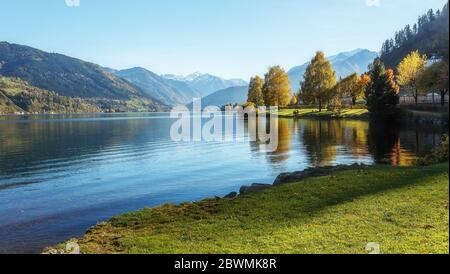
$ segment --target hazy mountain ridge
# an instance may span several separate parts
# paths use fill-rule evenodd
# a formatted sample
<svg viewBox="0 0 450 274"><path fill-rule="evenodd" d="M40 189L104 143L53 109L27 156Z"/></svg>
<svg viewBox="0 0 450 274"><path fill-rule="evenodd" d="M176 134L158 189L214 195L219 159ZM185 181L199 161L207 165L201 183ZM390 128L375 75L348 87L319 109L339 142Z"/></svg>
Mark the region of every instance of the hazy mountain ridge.
<svg viewBox="0 0 450 274"><path fill-rule="evenodd" d="M336 75L338 78L347 76L354 73L362 74L368 70L368 66L372 63L374 59L378 57L378 53L364 49L357 49L352 51L340 53L326 58L332 62L334 70L336 71ZM289 78L291 82L291 87L293 92L297 92L300 87L300 83L303 79L303 76L309 63L309 62L304 64L293 68L288 71Z"/></svg>
<svg viewBox="0 0 450 274"><path fill-rule="evenodd" d="M167 80L152 72L143 68L136 67L134 68L117 71L114 74L128 81L141 88L147 95L160 101L168 105L184 104L192 100L190 98L190 94L189 90L182 90L176 87L175 88L176 83L167 81Z"/></svg>
<svg viewBox="0 0 450 274"><path fill-rule="evenodd" d="M185 83L198 93L199 96L204 97L209 95L217 91L232 87L239 86L244 86L249 84L241 79L225 79L212 75L197 72L186 76L181 76L170 74L162 75L165 79L180 81Z"/></svg>
<svg viewBox="0 0 450 274"><path fill-rule="evenodd" d="M139 87L148 95L168 105L184 105L191 102L194 98L205 97L218 90L221 90L233 86L246 85L245 80L237 79L226 80L209 74L195 73L185 76L179 76L170 74L164 75L159 75L144 68L137 67L124 70L116 70L108 69L111 71L117 76L127 80L128 81Z"/></svg>
<svg viewBox="0 0 450 274"><path fill-rule="evenodd" d="M171 79L164 79L165 82L169 85L178 90L182 92L184 96L188 100L183 100L183 104L190 102L195 98L201 97L201 94L187 83L188 82Z"/></svg>
<svg viewBox="0 0 450 274"><path fill-rule="evenodd" d="M248 86L236 86L230 87L225 89L219 90L203 98L202 99L202 108L209 106L216 106L221 107L225 105L232 104L244 104L247 100L248 90ZM187 105L188 108L192 108L193 104L191 103Z"/></svg>

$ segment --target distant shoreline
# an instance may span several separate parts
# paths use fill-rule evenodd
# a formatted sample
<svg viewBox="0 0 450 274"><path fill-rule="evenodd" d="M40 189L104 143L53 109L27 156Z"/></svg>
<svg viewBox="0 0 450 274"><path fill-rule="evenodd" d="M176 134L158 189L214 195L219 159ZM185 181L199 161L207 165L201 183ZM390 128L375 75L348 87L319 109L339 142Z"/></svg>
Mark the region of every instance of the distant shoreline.
<svg viewBox="0 0 450 274"><path fill-rule="evenodd" d="M342 119L365 120L369 120L370 117L368 109L344 109L339 113L331 111L324 110L319 112L319 109L307 108L303 109L302 107L298 109L279 109L277 116L283 118L303 119L307 118L316 119Z"/></svg>
<svg viewBox="0 0 450 274"><path fill-rule="evenodd" d="M86 115L107 114L115 115L126 114L142 114L165 113L169 113L171 112L157 111L155 112L81 112L61 113L34 113L14 114L6 114L0 113L0 116L25 117L23 116L38 116L67 115Z"/></svg>

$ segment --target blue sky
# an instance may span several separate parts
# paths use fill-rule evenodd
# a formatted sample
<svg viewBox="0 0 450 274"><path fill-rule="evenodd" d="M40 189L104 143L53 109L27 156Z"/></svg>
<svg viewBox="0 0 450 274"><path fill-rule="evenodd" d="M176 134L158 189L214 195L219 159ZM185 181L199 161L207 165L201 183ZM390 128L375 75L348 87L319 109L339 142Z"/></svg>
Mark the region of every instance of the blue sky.
<svg viewBox="0 0 450 274"><path fill-rule="evenodd" d="M187 74L196 71L205 72L228 78L247 78L255 74L263 74L269 65L280 65L288 69L309 60L317 49L323 50L328 55L361 47L379 52L382 42L408 23L414 23L419 15L431 8L441 8L448 0L264 0L66 0L80 3L79 7L69 7L64 0L16 0L12 1L0 0L0 40L27 45L48 51L61 53L118 69L141 66L160 74L168 73Z"/></svg>

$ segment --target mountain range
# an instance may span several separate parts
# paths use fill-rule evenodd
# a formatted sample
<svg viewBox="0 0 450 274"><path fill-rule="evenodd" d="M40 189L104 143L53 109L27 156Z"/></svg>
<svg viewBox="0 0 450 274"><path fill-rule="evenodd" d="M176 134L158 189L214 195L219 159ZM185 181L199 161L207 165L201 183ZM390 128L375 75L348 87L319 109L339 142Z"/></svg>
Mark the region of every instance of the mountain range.
<svg viewBox="0 0 450 274"><path fill-rule="evenodd" d="M239 79L228 80L209 74L196 73L186 76L158 75L146 69L138 67L124 70L116 70L60 54L42 51L31 47L4 42L0 42L0 76L10 78L9 83L15 78L25 81L19 86L27 86L32 90L40 89L41 91L50 92L56 96L71 98L77 98L97 107L102 111L155 111L168 110L171 105L187 104L197 97L205 97L219 90L235 86L247 85L246 81ZM52 111L44 108L41 112ZM15 111L21 108L8 108ZM3 93L2 98L7 97Z"/></svg>
<svg viewBox="0 0 450 274"><path fill-rule="evenodd" d="M334 70L336 71L336 75L338 78L347 76L354 73L362 74L368 70L368 66L372 63L374 59L378 57L378 53L364 49L357 49L352 51L340 53L336 55L328 57L327 59L332 62ZM303 76L310 62L308 62L298 66L294 67L288 71L289 78L291 82L291 87L292 91L298 91L300 87L300 82L303 81Z"/></svg>
<svg viewBox="0 0 450 274"><path fill-rule="evenodd" d="M106 71L98 65L60 54L46 52L26 46L12 44L5 42L0 42L0 75L5 77L18 78L25 81L29 85L45 90L53 92L59 96L63 96L83 99L88 100L99 107L104 111L155 111L168 109L166 105L146 94L143 90L127 81Z"/></svg>
<svg viewBox="0 0 450 274"><path fill-rule="evenodd" d="M184 77L183 76L171 75L163 75L163 77L167 79L181 81L186 83L195 90L199 92L200 96L206 96L211 94L216 91L236 86L244 86L249 84L241 79L232 79L228 80L209 74L204 74L197 72Z"/></svg>
<svg viewBox="0 0 450 274"><path fill-rule="evenodd" d="M132 83L140 88L150 96L168 105L184 105L190 103L195 98L208 96L216 91L235 86L243 86L248 84L244 80L236 79L227 80L210 74L194 73L187 76L168 75L158 75L144 68L138 67L124 70L117 70L107 69L114 74Z"/></svg>
<svg viewBox="0 0 450 274"><path fill-rule="evenodd" d="M231 104L242 104L247 101L248 89L248 85L243 86L235 86L219 90L203 98L202 99L202 108L209 106L216 106L220 107ZM193 104L191 103L186 106L190 109L192 108Z"/></svg>
<svg viewBox="0 0 450 274"><path fill-rule="evenodd" d="M113 73L117 76L123 78L142 89L147 95L160 101L167 105L185 104L193 100L191 99L200 95L188 85L182 82L179 83L171 82L152 72L143 68L137 67L132 69L120 70Z"/></svg>
<svg viewBox="0 0 450 274"><path fill-rule="evenodd" d="M248 83L241 79L225 79L210 74L196 73L184 76L170 74L160 75L146 69L138 67L122 70L112 69L78 59L55 53L49 53L26 46L0 42L0 75L8 86L22 87L24 92L20 95L28 98L25 102L31 102L33 91L38 92L41 104L33 106L12 106L14 99L7 95L12 93L4 91L0 96L5 109L12 111L25 110L33 110L37 112L48 112L64 110L68 112L75 112L69 104L81 105L83 110L100 111L164 111L175 105L187 105L195 98L203 97L204 104L221 106L230 103L244 103L246 100ZM378 54L361 48L353 51L341 53L327 58L332 62L338 77L343 77L355 72L364 73L369 65ZM294 91L299 89L299 84L309 62L290 69L288 73ZM55 97L59 101L69 105L62 105L49 104ZM18 83L15 79L23 81Z"/></svg>
<svg viewBox="0 0 450 274"><path fill-rule="evenodd" d="M369 66L378 55L377 53L364 49L357 49L352 51L340 53L336 55L326 58L331 61L336 72L337 77L345 77L355 72L361 74L367 71ZM237 104L246 102L247 98L247 88L248 84L240 85L237 82L237 85L229 88L222 89L207 96L202 99L202 105L207 106L211 105L218 106L222 106L228 104ZM291 87L293 92L298 91L300 87L300 82L303 78L303 76L309 63L309 62L302 65L297 66L288 71L289 78L291 82Z"/></svg>

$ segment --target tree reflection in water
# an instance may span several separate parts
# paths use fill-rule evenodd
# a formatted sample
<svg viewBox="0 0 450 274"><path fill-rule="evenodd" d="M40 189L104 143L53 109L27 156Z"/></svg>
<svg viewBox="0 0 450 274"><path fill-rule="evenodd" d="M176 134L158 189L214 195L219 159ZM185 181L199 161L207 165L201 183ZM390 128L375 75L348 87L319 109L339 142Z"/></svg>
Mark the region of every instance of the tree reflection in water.
<svg viewBox="0 0 450 274"><path fill-rule="evenodd" d="M371 158L374 163L386 163L396 166L410 166L418 156L427 152L437 145L442 135L448 131L444 128L413 126L403 127L395 123L380 123L376 121L336 120L302 120L278 119L279 146L276 151L267 153L268 163L279 165L288 160L293 153L303 153L308 166L319 166L336 165L345 162L345 158L358 159L364 159ZM252 144L252 151L259 151L257 145Z"/></svg>

